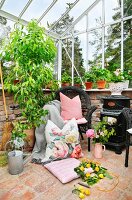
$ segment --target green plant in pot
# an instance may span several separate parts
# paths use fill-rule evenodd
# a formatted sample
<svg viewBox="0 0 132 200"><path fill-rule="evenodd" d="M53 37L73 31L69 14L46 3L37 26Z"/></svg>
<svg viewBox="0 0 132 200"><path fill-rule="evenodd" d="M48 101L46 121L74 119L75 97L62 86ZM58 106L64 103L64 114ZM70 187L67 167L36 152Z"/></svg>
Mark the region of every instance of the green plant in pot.
<svg viewBox="0 0 132 200"><path fill-rule="evenodd" d="M124 79L126 83L127 83L129 87L132 87L132 70L125 71L124 69L123 73Z"/></svg>
<svg viewBox="0 0 132 200"><path fill-rule="evenodd" d="M42 110L45 103L52 99L53 93L49 96L43 94L43 89L53 78L53 73L52 64L51 64L54 60L56 53L56 48L53 40L45 34L44 29L38 25L36 21L31 21L26 27L22 25L16 26L15 30L11 33L9 39L3 44L2 49L1 57L3 62L8 61L13 61L14 65L8 73L4 80L6 88L8 89L8 91L13 93L15 102L17 102L22 112L22 117L27 125L27 126L32 128L37 127L42 123L45 123L41 119L41 117L46 115L48 111ZM16 78L16 74L19 81L20 82L14 85L14 81Z"/></svg>
<svg viewBox="0 0 132 200"><path fill-rule="evenodd" d="M91 89L93 87L93 83L96 81L96 77L95 76L92 72L93 71L89 71L85 72L84 76L85 86L86 84L86 89Z"/></svg>
<svg viewBox="0 0 132 200"><path fill-rule="evenodd" d="M69 72L64 72L62 75L61 79L62 85L63 86L67 86L71 85L72 78L71 77L68 73Z"/></svg>
<svg viewBox="0 0 132 200"><path fill-rule="evenodd" d="M76 76L74 78L74 86L80 87L82 83L80 77Z"/></svg>
<svg viewBox="0 0 132 200"><path fill-rule="evenodd" d="M102 89L105 88L106 84L107 83L105 82L110 80L110 71L105 68L95 67L93 67L92 70L93 73L96 77L97 85L98 89Z"/></svg>
<svg viewBox="0 0 132 200"><path fill-rule="evenodd" d="M111 71L111 77L109 85L109 88L111 92L111 95L121 95L122 90L126 89L128 88L129 80L127 81L125 80L125 76L127 79L128 75L126 73L124 77L124 73L120 70L122 69L117 68L119 69L114 70L116 71Z"/></svg>
<svg viewBox="0 0 132 200"><path fill-rule="evenodd" d="M26 133L24 133L24 130L28 128L27 125L28 124L25 124L20 121L17 121L13 122L13 127L11 139L9 142L12 149L13 150L15 150L23 148L24 144L24 140L26 137ZM7 145L8 147L8 144Z"/></svg>

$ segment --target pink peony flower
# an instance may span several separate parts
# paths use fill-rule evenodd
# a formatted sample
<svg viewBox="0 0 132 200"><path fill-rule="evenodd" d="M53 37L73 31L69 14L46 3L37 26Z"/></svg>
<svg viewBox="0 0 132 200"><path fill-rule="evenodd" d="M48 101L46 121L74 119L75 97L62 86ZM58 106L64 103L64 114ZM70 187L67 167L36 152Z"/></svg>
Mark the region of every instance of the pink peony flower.
<svg viewBox="0 0 132 200"><path fill-rule="evenodd" d="M79 145L75 146L75 147L71 155L69 156L72 158L79 158L83 157L82 149L80 145Z"/></svg>
<svg viewBox="0 0 132 200"><path fill-rule="evenodd" d="M60 129L56 127L57 128L53 128L52 131L52 133L55 135L62 136L62 133Z"/></svg>
<svg viewBox="0 0 132 200"><path fill-rule="evenodd" d="M86 132L86 136L89 138L94 138L95 136L94 130L92 129L88 129Z"/></svg>
<svg viewBox="0 0 132 200"><path fill-rule="evenodd" d="M59 157L60 158L64 158L68 155L68 151L69 149L66 143L65 143L61 141L55 141L55 143L54 141L55 145L53 149L53 155L55 158Z"/></svg>

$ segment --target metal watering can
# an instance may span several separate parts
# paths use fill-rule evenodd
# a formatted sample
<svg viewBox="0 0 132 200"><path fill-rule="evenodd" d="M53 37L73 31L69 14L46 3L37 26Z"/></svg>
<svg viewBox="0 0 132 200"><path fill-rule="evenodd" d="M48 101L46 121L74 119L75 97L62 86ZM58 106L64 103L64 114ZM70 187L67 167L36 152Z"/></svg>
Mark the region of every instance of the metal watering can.
<svg viewBox="0 0 132 200"><path fill-rule="evenodd" d="M28 158L24 159L24 155L28 155L29 154L24 154L23 152L23 148L22 150L15 150L8 152L8 169L10 174L15 175L16 175L22 172L24 168L24 166L31 158L31 157L35 152L32 154L30 154ZM11 141L7 142L10 143L10 142Z"/></svg>
<svg viewBox="0 0 132 200"><path fill-rule="evenodd" d="M24 168L23 151L17 150L15 150L8 153L8 169L10 174L14 175L18 174L22 172Z"/></svg>

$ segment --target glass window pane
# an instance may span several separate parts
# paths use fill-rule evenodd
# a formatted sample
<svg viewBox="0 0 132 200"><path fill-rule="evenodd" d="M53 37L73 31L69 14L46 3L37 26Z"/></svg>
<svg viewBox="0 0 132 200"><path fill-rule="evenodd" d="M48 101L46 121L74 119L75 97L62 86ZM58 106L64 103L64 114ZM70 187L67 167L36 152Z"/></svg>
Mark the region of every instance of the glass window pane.
<svg viewBox="0 0 132 200"><path fill-rule="evenodd" d="M62 73L65 71L69 74L71 75L72 68L72 64L69 58L70 55L71 58L72 52L72 42L71 38L67 38L69 39L64 39L63 42L64 45L62 45ZM69 55L69 57L66 52L67 49ZM66 48L66 50L64 49ZM65 45L65 48L64 47Z"/></svg>
<svg viewBox="0 0 132 200"><path fill-rule="evenodd" d="M76 57L77 57L79 62L76 64L77 68L81 75L83 74L84 68L87 68L86 53L86 45L87 47L86 40L86 33L85 33L78 35L77 39L78 43L78 49L76 49L75 53L74 53ZM77 56L78 54L78 58Z"/></svg>
<svg viewBox="0 0 132 200"><path fill-rule="evenodd" d="M124 0L124 15L125 17L130 16L132 15L132 1L130 0Z"/></svg>
<svg viewBox="0 0 132 200"><path fill-rule="evenodd" d="M114 21L120 18L121 16L121 5L119 0L105 0L105 23L113 22Z"/></svg>
<svg viewBox="0 0 132 200"><path fill-rule="evenodd" d="M9 29L12 31L14 28L15 22L10 20L7 20L7 22L6 26L11 28Z"/></svg>
<svg viewBox="0 0 132 200"><path fill-rule="evenodd" d="M98 26L101 26L102 20L102 2L100 1L88 14L88 29Z"/></svg>
<svg viewBox="0 0 132 200"><path fill-rule="evenodd" d="M88 63L89 67L97 66L101 66L102 60L102 29L97 29L93 31L92 31L89 33L88 34L89 45L88 46Z"/></svg>
<svg viewBox="0 0 132 200"><path fill-rule="evenodd" d="M124 47L124 53L123 51L124 55L124 69L128 69L132 71L132 35L131 30L132 24L131 19L124 21L124 38L123 45L124 43L123 49Z"/></svg>
<svg viewBox="0 0 132 200"><path fill-rule="evenodd" d="M58 34L62 34L71 24L72 26L73 18L71 18L67 13L67 15L62 18L64 19L61 19L53 28L52 24L53 26L55 22L55 20L53 24L52 22L51 28L52 26L52 31ZM72 33L70 32L72 31L71 29L67 34L67 35Z"/></svg>
<svg viewBox="0 0 132 200"><path fill-rule="evenodd" d="M75 6L74 8L73 6L73 8L69 13L70 16L74 18L75 21L88 7L89 7L96 1L94 0L88 0L86 3L86 0L80 0Z"/></svg>
<svg viewBox="0 0 132 200"><path fill-rule="evenodd" d="M21 0L23 1L19 0L21 1L15 0L6 0L2 8L2 10L3 10L12 14L16 16L19 16L20 13L28 1L29 0Z"/></svg>
<svg viewBox="0 0 132 200"><path fill-rule="evenodd" d="M53 7L42 20L41 22L42 26L43 24L45 28L49 28L49 26L59 19L64 12L65 12L68 7L68 3L69 3L67 0L63 0L62 2L62 0L58 0L57 2ZM73 3L75 0L71 0L70 3Z"/></svg>
<svg viewBox="0 0 132 200"><path fill-rule="evenodd" d="M75 32L80 32L85 30L86 32L86 16L84 16L75 26L74 28Z"/></svg>
<svg viewBox="0 0 132 200"><path fill-rule="evenodd" d="M74 64L76 68L80 75L82 75L84 71L84 67L83 69L84 63L84 59L86 59L86 42L85 37L86 39L86 34L80 34L79 36L75 36L74 39ZM72 70L72 65L71 61L68 56L63 46L62 51L62 72L67 71L71 76ZM63 44L64 43L67 50L71 58L72 58L72 39L70 38L63 40ZM76 74L76 70L74 69L75 74Z"/></svg>
<svg viewBox="0 0 132 200"><path fill-rule="evenodd" d="M0 25L0 41L4 38L9 34L11 30L13 30L15 22L14 22L10 20L8 20L3 17L0 17L1 22ZM1 19L3 18L3 20Z"/></svg>
<svg viewBox="0 0 132 200"><path fill-rule="evenodd" d="M107 66L110 70L114 70L121 67L121 23L119 23L109 26L108 25L105 29L105 66Z"/></svg>
<svg viewBox="0 0 132 200"><path fill-rule="evenodd" d="M28 8L22 17L24 19L28 21L30 21L32 19L38 19L44 12L47 8L52 2L54 0L47 0L49 1L43 0L33 0L33 1Z"/></svg>

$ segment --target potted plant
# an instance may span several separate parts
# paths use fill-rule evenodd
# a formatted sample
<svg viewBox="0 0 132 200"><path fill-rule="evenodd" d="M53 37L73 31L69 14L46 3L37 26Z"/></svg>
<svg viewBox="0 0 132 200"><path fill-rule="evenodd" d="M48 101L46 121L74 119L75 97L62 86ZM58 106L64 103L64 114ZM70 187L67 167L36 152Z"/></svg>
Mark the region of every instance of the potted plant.
<svg viewBox="0 0 132 200"><path fill-rule="evenodd" d="M62 75L61 79L62 85L63 86L67 86L71 85L72 78L71 77L68 73L69 72L64 72Z"/></svg>
<svg viewBox="0 0 132 200"><path fill-rule="evenodd" d="M132 71L129 70L127 71L124 70L123 73L125 84L127 90L128 86L131 87L132 81Z"/></svg>
<svg viewBox="0 0 132 200"><path fill-rule="evenodd" d="M96 80L96 78L93 72L91 71L87 71L86 73L85 71L84 77L85 85L87 90L90 89L92 89L93 85L93 84Z"/></svg>
<svg viewBox="0 0 132 200"><path fill-rule="evenodd" d="M80 77L76 76L74 78L74 86L79 87L80 87L82 82L81 81Z"/></svg>
<svg viewBox="0 0 132 200"><path fill-rule="evenodd" d="M109 86L110 92L111 90L111 95L121 95L122 90L125 89L126 85L125 87L125 82L124 82L125 80L123 72L122 73L121 69L117 69L114 71L109 72L111 73L111 74Z"/></svg>
<svg viewBox="0 0 132 200"><path fill-rule="evenodd" d="M109 70L108 70L104 68L105 69L98 67L93 67L92 70L93 74L96 76L97 86L98 89L102 89L105 88L106 84L106 81L109 81L110 77L110 73Z"/></svg>
<svg viewBox="0 0 132 200"><path fill-rule="evenodd" d="M32 21L25 27L22 25L16 26L15 30L11 34L7 41L3 44L1 54L2 61L11 61L16 64L11 69L6 76L5 81L4 79L6 90L7 88L9 92L13 92L14 96L14 101L18 103L20 108L22 112L22 120L24 119L27 126L31 128L38 127L41 123L45 123L40 118L48 113L43 108L44 104L50 100L51 100L52 96L48 96L43 94L42 88L48 84L53 78L53 72L51 63L53 62L56 54L56 48L54 42L50 37L46 36L43 28L38 25L36 21ZM16 73L19 81L15 86L14 81L16 77Z"/></svg>
<svg viewBox="0 0 132 200"><path fill-rule="evenodd" d="M110 125L114 125L112 124L116 123L116 119L111 118L107 117L102 117L104 118L93 126L93 129L88 129L86 133L86 136L92 139L94 144L95 144L94 152L94 156L97 158L102 158L102 145L108 142L109 137L113 135L115 135L115 129L111 127L108 126Z"/></svg>

